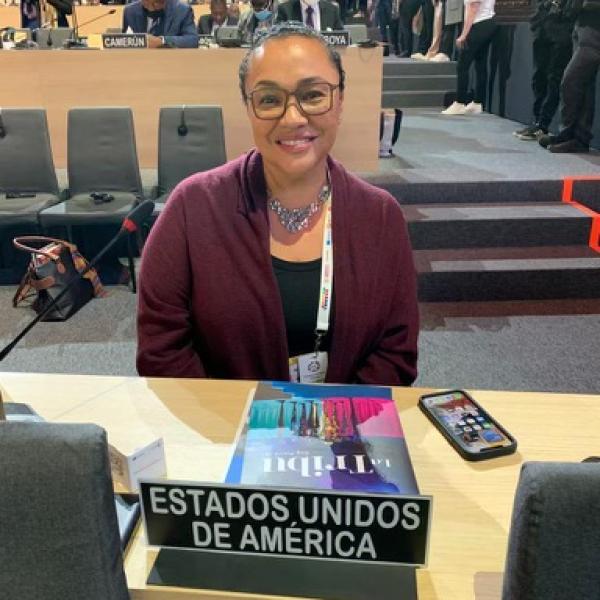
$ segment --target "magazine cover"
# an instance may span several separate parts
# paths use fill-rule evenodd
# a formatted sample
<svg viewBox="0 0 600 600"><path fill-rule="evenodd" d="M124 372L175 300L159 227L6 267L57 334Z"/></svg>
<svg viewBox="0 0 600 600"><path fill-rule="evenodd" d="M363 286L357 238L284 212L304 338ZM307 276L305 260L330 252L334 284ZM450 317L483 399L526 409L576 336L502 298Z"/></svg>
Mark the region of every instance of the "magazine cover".
<svg viewBox="0 0 600 600"><path fill-rule="evenodd" d="M418 489L397 411L389 388L352 385L318 385L283 382L260 382L249 405L245 422L241 428L226 478L226 483L279 487L292 487L403 494L418 494Z"/></svg>

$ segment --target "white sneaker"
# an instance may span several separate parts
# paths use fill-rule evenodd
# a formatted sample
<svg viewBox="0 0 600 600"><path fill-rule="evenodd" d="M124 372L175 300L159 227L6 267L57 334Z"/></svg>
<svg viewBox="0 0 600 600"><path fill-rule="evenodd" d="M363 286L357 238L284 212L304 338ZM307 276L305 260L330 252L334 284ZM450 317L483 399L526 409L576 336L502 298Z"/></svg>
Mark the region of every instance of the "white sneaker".
<svg viewBox="0 0 600 600"><path fill-rule="evenodd" d="M418 52L411 55L410 58L418 60L427 60L426 56L419 52Z"/></svg>
<svg viewBox="0 0 600 600"><path fill-rule="evenodd" d="M482 104L480 103L471 102L465 106L465 112L468 114L481 114L483 111Z"/></svg>
<svg viewBox="0 0 600 600"><path fill-rule="evenodd" d="M446 115L462 115L466 114L466 106L463 104L455 101L447 108L440 113Z"/></svg>
<svg viewBox="0 0 600 600"><path fill-rule="evenodd" d="M443 53L439 53L429 59L433 62L450 62L450 58L445 54Z"/></svg>

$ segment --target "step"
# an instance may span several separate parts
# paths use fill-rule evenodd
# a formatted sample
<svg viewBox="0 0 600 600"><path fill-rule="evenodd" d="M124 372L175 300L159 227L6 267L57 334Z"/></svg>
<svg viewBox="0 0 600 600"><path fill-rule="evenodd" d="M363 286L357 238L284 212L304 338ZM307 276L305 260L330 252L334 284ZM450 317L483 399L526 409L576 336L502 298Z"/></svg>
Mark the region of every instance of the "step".
<svg viewBox="0 0 600 600"><path fill-rule="evenodd" d="M427 249L491 247L511 247L517 244L521 247L542 246L550 245L561 246L585 245L588 241L592 219L572 206L558 202L550 203L520 204L487 204L471 205L467 204L445 205L411 205L402 207L407 221L413 249Z"/></svg>
<svg viewBox="0 0 600 600"><path fill-rule="evenodd" d="M456 62L437 63L426 61L419 61L412 59L405 59L386 57L383 62L383 77L391 76L414 75L430 76L437 75L456 75Z"/></svg>
<svg viewBox="0 0 600 600"><path fill-rule="evenodd" d="M453 75L429 75L425 76L419 75L403 75L397 76L383 77L382 91L444 91L444 92L456 90L456 77Z"/></svg>
<svg viewBox="0 0 600 600"><path fill-rule="evenodd" d="M444 97L448 91L404 91L400 92L394 91L384 91L382 94L382 108L437 108L442 109L444 105Z"/></svg>
<svg viewBox="0 0 600 600"><path fill-rule="evenodd" d="M424 302L443 301L472 301L586 298L600 298L600 255L585 246L555 246L530 248L486 248L451 250L416 250L414 254L418 273L419 299Z"/></svg>
<svg viewBox="0 0 600 600"><path fill-rule="evenodd" d="M560 202L562 190L562 180L509 180L465 181L407 181L399 179L398 173L393 170L389 172L367 173L363 174L364 179L376 186L386 190L395 197L402 206L418 204L438 204L438 205L467 203L472 204L499 203L497 204L514 203L516 198L520 204L544 202ZM400 144L402 139L402 131L400 137Z"/></svg>

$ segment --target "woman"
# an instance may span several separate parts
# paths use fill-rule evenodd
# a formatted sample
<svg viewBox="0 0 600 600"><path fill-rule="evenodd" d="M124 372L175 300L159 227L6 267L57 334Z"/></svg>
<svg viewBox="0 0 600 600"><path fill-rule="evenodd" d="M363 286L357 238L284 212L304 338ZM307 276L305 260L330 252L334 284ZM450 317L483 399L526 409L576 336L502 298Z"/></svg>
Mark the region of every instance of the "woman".
<svg viewBox="0 0 600 600"><path fill-rule="evenodd" d="M462 32L456 40L456 46L460 50L457 67L457 92L456 101L441 113L451 115L478 114L482 113L486 94L488 53L490 44L498 29L495 17L495 0L464 0L465 6L465 12ZM467 104L469 77L469 72L472 62L475 61L476 75L476 86L473 101Z"/></svg>
<svg viewBox="0 0 600 600"><path fill-rule="evenodd" d="M148 239L143 255L138 318L138 372L147 376L238 378L390 384L410 384L416 376L418 320L414 266L405 224L399 205L390 195L354 177L329 156L342 114L345 78L339 57L315 31L297 23L282 23L257 39L240 66L240 85L257 149L214 170L189 177L175 189Z"/></svg>

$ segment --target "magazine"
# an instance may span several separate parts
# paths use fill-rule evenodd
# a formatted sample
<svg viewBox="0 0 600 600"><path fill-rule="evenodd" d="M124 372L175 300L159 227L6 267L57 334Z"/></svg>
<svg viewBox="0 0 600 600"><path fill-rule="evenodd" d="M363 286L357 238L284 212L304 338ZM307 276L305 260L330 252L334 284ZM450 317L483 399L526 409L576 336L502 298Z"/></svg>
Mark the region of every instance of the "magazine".
<svg viewBox="0 0 600 600"><path fill-rule="evenodd" d="M358 492L414 495L419 493L399 417L389 388L357 385L323 385L282 382L260 382L250 402L225 479L226 483L262 486L354 491Z"/></svg>

